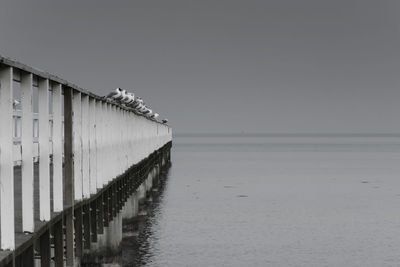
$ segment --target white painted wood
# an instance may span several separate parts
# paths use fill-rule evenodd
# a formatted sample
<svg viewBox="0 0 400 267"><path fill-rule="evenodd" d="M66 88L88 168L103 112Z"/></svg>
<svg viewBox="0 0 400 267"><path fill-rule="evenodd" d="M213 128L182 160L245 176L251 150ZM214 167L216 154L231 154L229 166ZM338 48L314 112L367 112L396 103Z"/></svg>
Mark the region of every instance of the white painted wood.
<svg viewBox="0 0 400 267"><path fill-rule="evenodd" d="M96 174L97 172L97 189L99 189L103 187L103 154L102 131L103 127L102 123L103 115L103 102L101 101L96 101L96 114L95 118L96 122L96 142L97 158L96 156L97 164L96 162L97 169Z"/></svg>
<svg viewBox="0 0 400 267"><path fill-rule="evenodd" d="M117 128L115 114L115 105L110 105L109 116L110 114L110 122L112 131L110 131L110 144L109 148L110 152L109 157L111 165L110 166L110 181L114 179L116 175L116 165L119 158L117 157L119 157L116 153L117 148L116 143L116 138L118 130Z"/></svg>
<svg viewBox="0 0 400 267"><path fill-rule="evenodd" d="M97 143L98 159L97 157L98 162L97 167L98 165L98 178L99 182L98 187L99 188L103 187L104 183L104 144L103 140L104 124L104 109L105 103L101 101L99 101L99 106L98 115L100 116L96 116L97 132L96 130L97 138Z"/></svg>
<svg viewBox="0 0 400 267"><path fill-rule="evenodd" d="M22 117L21 142L21 150L22 154L21 158L22 190L22 225L23 231L30 232L34 231L34 197L33 193L34 187L33 152L33 109L32 105L33 85L33 74L27 73L21 73L21 95Z"/></svg>
<svg viewBox="0 0 400 267"><path fill-rule="evenodd" d="M40 79L38 84L39 102L39 185L40 219L42 221L46 221L50 220L50 170L49 135L49 79Z"/></svg>
<svg viewBox="0 0 400 267"><path fill-rule="evenodd" d="M82 95L82 194L85 199L90 197L90 169L89 148L89 127L90 129L89 120L89 95Z"/></svg>
<svg viewBox="0 0 400 267"><path fill-rule="evenodd" d="M74 137L73 139L74 169L74 194L75 200L82 200L82 112L81 93L74 90L73 97L73 104L72 102L73 110L73 133Z"/></svg>
<svg viewBox="0 0 400 267"><path fill-rule="evenodd" d="M63 137L62 90L65 82L54 77L36 72L28 73L17 68L15 69L0 63L0 218L0 245L2 249L14 249L14 177L13 168L14 164L22 165L23 230L32 232L34 228L33 215L33 162L39 161L40 215L40 220L50 220L50 155L53 154L54 173L53 177L54 211L61 211L63 207ZM82 89L75 87L73 97L73 138L67 134L68 140L73 141L72 150L74 164L73 174L67 176L75 180L73 187L75 200L82 200L83 197L87 198L122 173L133 164L138 162L172 139L172 131L168 126L159 124L144 117L125 110L120 106L89 97ZM21 82L22 94L21 100L22 106L22 111L13 111L13 81ZM32 113L32 88L37 84L39 88L39 114ZM13 115L18 121L15 137L13 135ZM52 84L53 96L51 101L48 88ZM52 110L54 114L49 114L49 102L53 101ZM34 127L35 137L31 135Z"/></svg>
<svg viewBox="0 0 400 267"><path fill-rule="evenodd" d="M96 138L96 101L94 98L90 98L89 101L89 145L90 167L90 194L95 194L97 191L97 159Z"/></svg>
<svg viewBox="0 0 400 267"><path fill-rule="evenodd" d="M104 167L105 169L104 163L105 165L104 148L104 142L103 138L104 128L104 115L105 103L101 101L99 104L99 112L97 117L96 115L97 127L97 136L98 162L98 171L97 171L99 179L99 184L98 188L102 188L105 183L105 174Z"/></svg>
<svg viewBox="0 0 400 267"><path fill-rule="evenodd" d="M0 65L0 120L2 129L0 132L0 215L1 249L7 250L15 248L14 221L14 182L13 161L13 157L12 153L13 149L12 137L13 116L12 118L13 110L13 69L14 68Z"/></svg>
<svg viewBox="0 0 400 267"><path fill-rule="evenodd" d="M53 87L53 135L52 139L53 151L53 201L54 211L57 212L62 211L63 207L63 145L63 128L62 123L63 119L62 114L62 84L54 84Z"/></svg>
<svg viewBox="0 0 400 267"><path fill-rule="evenodd" d="M112 153L113 130L114 130L112 127L111 104L107 103L106 106L105 119L106 117L105 124L104 134L105 152L105 157L106 159L105 164L109 163L111 165L107 168L105 168L106 177L105 177L107 185L112 178L112 160L114 156Z"/></svg>

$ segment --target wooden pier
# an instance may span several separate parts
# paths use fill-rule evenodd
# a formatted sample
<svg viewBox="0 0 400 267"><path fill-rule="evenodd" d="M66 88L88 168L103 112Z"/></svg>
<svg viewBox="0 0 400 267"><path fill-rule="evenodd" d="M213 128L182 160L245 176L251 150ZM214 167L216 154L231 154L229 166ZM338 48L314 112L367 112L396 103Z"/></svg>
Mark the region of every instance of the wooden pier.
<svg viewBox="0 0 400 267"><path fill-rule="evenodd" d="M167 125L141 115L130 109L108 101L90 92L57 77L0 56L0 249L0 266L23 266L32 267L39 262L39 266L79 266L79 261L84 251L90 250L123 207L126 201L154 170L167 165L169 161L172 136L172 129Z"/></svg>

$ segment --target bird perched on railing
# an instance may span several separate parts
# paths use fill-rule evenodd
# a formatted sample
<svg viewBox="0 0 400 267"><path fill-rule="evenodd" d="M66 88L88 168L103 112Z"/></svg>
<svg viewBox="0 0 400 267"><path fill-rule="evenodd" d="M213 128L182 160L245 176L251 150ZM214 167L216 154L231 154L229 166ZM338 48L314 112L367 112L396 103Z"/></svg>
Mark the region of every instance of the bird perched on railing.
<svg viewBox="0 0 400 267"><path fill-rule="evenodd" d="M106 98L114 100L121 100L122 98L122 89L120 88L116 88L116 89L107 95Z"/></svg>
<svg viewBox="0 0 400 267"><path fill-rule="evenodd" d="M135 109L144 101L139 97L135 97L133 102L132 103L131 102L129 106L134 109Z"/></svg>
<svg viewBox="0 0 400 267"><path fill-rule="evenodd" d="M130 106L135 100L135 95L132 93L127 93L127 100L124 101L127 106Z"/></svg>
<svg viewBox="0 0 400 267"><path fill-rule="evenodd" d="M147 115L152 113L152 110L146 107L145 108L145 109L143 113L143 114Z"/></svg>
<svg viewBox="0 0 400 267"><path fill-rule="evenodd" d="M113 102L115 102L121 105L132 109L136 112L154 120L155 120L159 117L159 113L153 113L153 110L146 106L146 105L142 98L138 97L133 93L127 92L127 91L120 88L116 88L116 89L109 93L105 98ZM168 119L163 119L162 122L164 124L168 122Z"/></svg>

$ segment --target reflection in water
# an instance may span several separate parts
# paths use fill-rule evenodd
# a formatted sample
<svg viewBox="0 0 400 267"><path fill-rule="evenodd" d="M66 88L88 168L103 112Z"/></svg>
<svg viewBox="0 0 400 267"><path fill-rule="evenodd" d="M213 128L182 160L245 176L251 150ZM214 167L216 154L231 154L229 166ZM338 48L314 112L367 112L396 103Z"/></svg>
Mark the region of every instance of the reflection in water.
<svg viewBox="0 0 400 267"><path fill-rule="evenodd" d="M140 206L139 216L132 220L126 222L123 227L123 233L124 237L121 244L122 252L121 258L117 262L123 266L142 266L149 262L156 252L153 248L151 244L153 240L150 238L154 235L153 224L154 226L160 215L162 209L160 204L162 203L164 190L167 184L168 176L168 171L162 171L159 178L158 184L154 184L153 190L144 204Z"/></svg>

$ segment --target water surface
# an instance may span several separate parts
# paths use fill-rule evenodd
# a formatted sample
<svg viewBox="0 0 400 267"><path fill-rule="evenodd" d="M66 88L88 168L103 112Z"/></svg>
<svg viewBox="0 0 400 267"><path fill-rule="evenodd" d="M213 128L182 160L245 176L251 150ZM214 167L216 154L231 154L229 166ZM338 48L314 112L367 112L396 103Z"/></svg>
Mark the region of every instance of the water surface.
<svg viewBox="0 0 400 267"><path fill-rule="evenodd" d="M155 199L148 217L140 230L135 252L125 248L124 253L136 253L136 265L145 266L400 266L400 138L353 138L338 138L330 137L318 138L224 137L213 137L179 137L174 139L171 168L164 188L159 198Z"/></svg>

